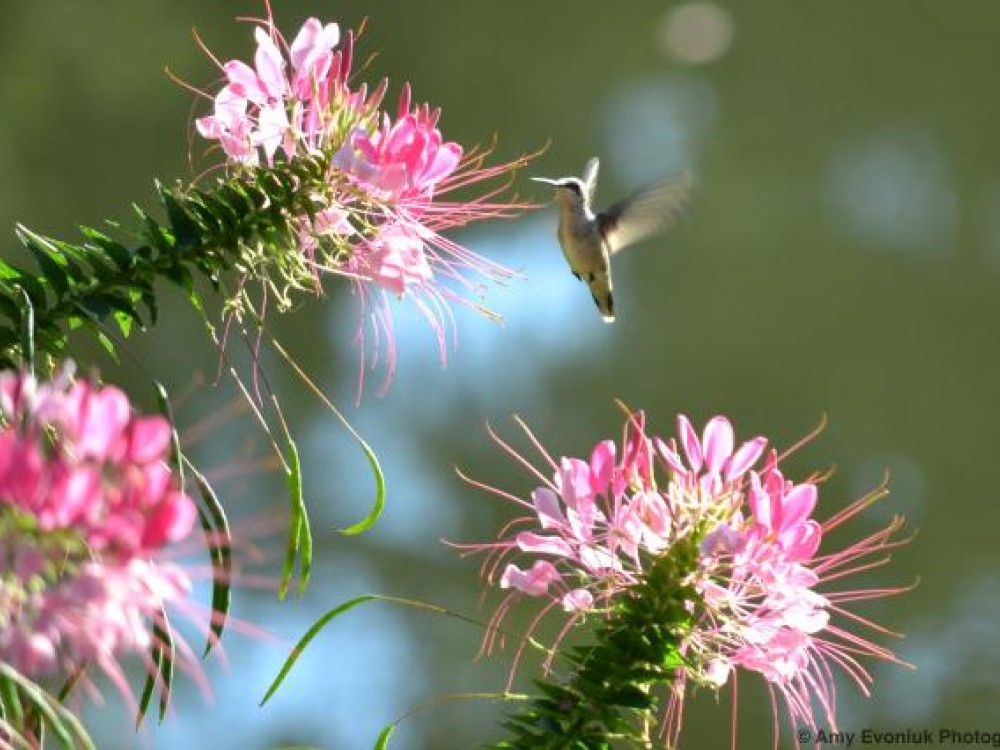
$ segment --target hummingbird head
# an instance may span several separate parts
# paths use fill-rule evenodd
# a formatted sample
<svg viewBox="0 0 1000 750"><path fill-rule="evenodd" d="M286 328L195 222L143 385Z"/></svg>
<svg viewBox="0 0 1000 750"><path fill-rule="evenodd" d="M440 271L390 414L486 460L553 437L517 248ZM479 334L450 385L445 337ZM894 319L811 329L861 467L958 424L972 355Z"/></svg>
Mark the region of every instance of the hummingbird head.
<svg viewBox="0 0 1000 750"><path fill-rule="evenodd" d="M556 197L561 201L567 202L569 204L578 204L586 200L587 192L583 181L575 177L567 177L555 179L540 177L533 177L532 180L538 182L550 185L555 189Z"/></svg>

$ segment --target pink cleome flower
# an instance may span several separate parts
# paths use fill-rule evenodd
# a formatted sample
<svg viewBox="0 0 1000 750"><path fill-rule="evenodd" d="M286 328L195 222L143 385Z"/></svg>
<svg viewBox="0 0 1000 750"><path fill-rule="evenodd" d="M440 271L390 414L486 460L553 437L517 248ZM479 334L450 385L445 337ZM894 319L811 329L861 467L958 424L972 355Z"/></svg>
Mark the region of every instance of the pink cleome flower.
<svg viewBox="0 0 1000 750"><path fill-rule="evenodd" d="M363 386L366 350L372 349L371 367L377 366L384 347L386 368L385 387L391 381L396 360L390 300L409 296L434 331L442 364L446 361L448 329L454 326L449 304L460 303L482 311L472 274L493 282L509 278L513 273L442 236L441 231L476 221L510 216L533 205L495 200L507 185L490 188L482 196L460 201L444 201L439 197L451 190L503 177L528 161L527 157L493 167L484 167L486 152L467 153L458 143L446 142L438 126L441 110L413 103L409 84L404 85L394 117L379 110L388 85L384 79L369 95L366 84L353 89L350 80L355 36L350 31L342 37L338 26L309 18L289 46L268 18L254 30L257 47L253 66L234 60L219 64L227 82L213 98L213 113L195 121L201 136L218 142L233 168L301 158L321 158L328 164L326 184L309 192L317 208L298 220L298 254L315 290L321 289L320 278L331 273L351 278L363 310L356 334L362 348L362 375L359 391ZM286 279L289 287L302 288L303 278Z"/></svg>
<svg viewBox="0 0 1000 750"><path fill-rule="evenodd" d="M570 458L553 459L524 425L520 423L549 468L541 472L491 431L499 446L542 482L526 499L471 480L466 480L529 511L505 526L497 543L456 546L489 553L483 569L487 581L508 592L491 619L483 649L493 649L502 621L522 596L549 600L526 633L521 649L545 615L557 608L569 613L557 641L590 612L613 617L617 602L634 587L652 563L686 540L695 542L701 553L688 581L701 598L688 604L697 617L682 645L687 665L673 676L663 730L668 746L676 746L681 723L684 687L690 681L716 688L728 683L735 668L759 674L785 703L790 720L816 728L815 704L831 727L837 727L832 666L842 668L867 695L872 681L859 656L900 663L891 652L835 621L837 616L886 634L885 630L842 608L843 603L898 593L901 589L818 591L817 587L886 562L885 553L904 543L893 539L902 519L846 549L816 556L824 532L855 516L872 502L874 495L862 498L823 525L811 518L819 497L815 482L792 483L783 477L775 451L765 456L767 440L759 436L737 446L731 423L721 415L709 420L700 437L685 416L678 416L678 436L669 440L646 436L644 415L640 411L627 417L620 453L613 441L601 441L586 460Z"/></svg>
<svg viewBox="0 0 1000 750"><path fill-rule="evenodd" d="M164 417L134 415L126 395L115 387L99 387L82 380L72 382L69 367L50 382L40 382L28 374L0 373L0 556L4 584L0 602L0 659L32 679L69 676L93 664L109 675L124 693L129 694L118 659L125 654L148 651L153 642L150 625L167 604L184 607L192 585L183 567L160 559L166 545L187 539L198 513L168 465L171 429ZM181 665L197 669L194 658L183 660Z"/></svg>

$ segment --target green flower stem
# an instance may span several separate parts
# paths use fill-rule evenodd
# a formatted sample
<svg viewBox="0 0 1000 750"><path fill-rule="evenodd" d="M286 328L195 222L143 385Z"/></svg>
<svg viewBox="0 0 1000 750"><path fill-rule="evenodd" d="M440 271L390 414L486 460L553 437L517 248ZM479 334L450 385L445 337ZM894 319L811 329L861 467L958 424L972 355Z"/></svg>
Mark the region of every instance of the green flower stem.
<svg viewBox="0 0 1000 750"><path fill-rule="evenodd" d="M543 694L533 699L529 706L506 720L505 725L514 735L489 746L497 750L603 750L617 746L652 747L649 731L659 712L658 686L670 685L677 670L685 665L680 646L699 614L700 597L688 581L697 564L697 545L691 540L677 544L652 562L642 581L623 594L613 613L596 627L593 646L573 648L566 657L574 669L567 681L541 680L535 682Z"/></svg>
<svg viewBox="0 0 1000 750"><path fill-rule="evenodd" d="M182 287L195 307L202 308L193 280L195 273L205 277L217 288L222 273L234 268L245 277L263 280L283 294L291 286L305 286L310 272L296 246L296 221L313 215L327 191L327 158L301 158L269 168L246 169L209 189L156 186L166 217L162 224L137 206L139 245L130 248L97 229L80 227L84 240L78 244L48 238L19 226L16 235L38 262L37 274L0 261L0 366L15 366L27 355L23 325L32 315L34 347L41 353L59 356L65 349L69 331L79 328L89 330L113 353L113 344L103 328L112 317L125 337L134 325L144 326L156 323L157 305L154 284L158 278L166 278Z"/></svg>

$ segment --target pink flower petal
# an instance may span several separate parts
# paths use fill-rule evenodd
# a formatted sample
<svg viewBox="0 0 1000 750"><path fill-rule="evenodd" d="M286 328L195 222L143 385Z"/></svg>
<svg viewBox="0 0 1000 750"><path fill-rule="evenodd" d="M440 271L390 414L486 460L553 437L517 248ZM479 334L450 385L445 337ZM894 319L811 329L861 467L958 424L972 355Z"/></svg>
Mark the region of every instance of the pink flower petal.
<svg viewBox="0 0 1000 750"><path fill-rule="evenodd" d="M565 557L572 556L573 550L569 543L561 538L541 535L533 532L520 532L516 538L516 542L521 551L530 553L549 554Z"/></svg>
<svg viewBox="0 0 1000 750"><path fill-rule="evenodd" d="M614 442L610 440L606 440L599 443L592 452L590 462L590 471L591 491L595 494L605 493L611 481L615 468L616 450Z"/></svg>
<svg viewBox="0 0 1000 750"><path fill-rule="evenodd" d="M560 576L555 567L549 561L537 560L529 571L523 571L514 564L508 564L500 580L500 588L514 588L530 596L539 596L547 592L549 584L554 581L559 580Z"/></svg>
<svg viewBox="0 0 1000 750"><path fill-rule="evenodd" d="M578 588L570 591L565 594L562 599L562 607L566 612L585 611L590 610L593 606L594 599L592 594L586 589Z"/></svg>
<svg viewBox="0 0 1000 750"><path fill-rule="evenodd" d="M702 443L704 458L708 471L713 474L717 473L722 470L723 465L732 454L734 446L734 432L730 422L724 416L715 416L709 421L704 430Z"/></svg>
<svg viewBox="0 0 1000 750"><path fill-rule="evenodd" d="M226 89L233 95L259 103L263 102L266 98L266 94L261 85L256 72L249 66L241 61L233 60L226 62L223 66L223 70L229 83Z"/></svg>
<svg viewBox="0 0 1000 750"><path fill-rule="evenodd" d="M331 23L324 26L318 19L311 17L305 22L293 41L289 51L289 55L294 69L300 71L308 67L311 61L321 53L331 51L338 45L340 37L338 24Z"/></svg>
<svg viewBox="0 0 1000 750"><path fill-rule="evenodd" d="M258 27L255 31L255 36L258 46L255 56L255 65L260 88L267 98L272 100L281 98L285 92L285 76L284 72L285 62L281 53L274 41L262 28Z"/></svg>
<svg viewBox="0 0 1000 750"><path fill-rule="evenodd" d="M156 548L168 542L179 541L187 537L194 525L197 516L197 512L193 502L188 496L178 492L170 495L164 502L160 503L155 511L147 521L143 535L142 544L143 548Z"/></svg>
<svg viewBox="0 0 1000 750"><path fill-rule="evenodd" d="M161 416L150 416L133 419L129 427L127 459L137 463L146 463L161 460L165 457L170 444L172 431L169 422Z"/></svg>
<svg viewBox="0 0 1000 750"><path fill-rule="evenodd" d="M780 518L780 526L782 530L796 527L809 517L815 507L818 496L817 488L811 484L800 484L793 487L784 497L781 505Z"/></svg>
<svg viewBox="0 0 1000 750"><path fill-rule="evenodd" d="M759 475L755 472L750 472L750 487L747 497L747 501L756 523L770 531L774 529L775 517L774 502L770 494L764 490Z"/></svg>
<svg viewBox="0 0 1000 750"><path fill-rule="evenodd" d="M543 529L562 528L566 526L566 518L562 511L558 496L550 489L546 487L534 489L531 496L537 514Z"/></svg>
<svg viewBox="0 0 1000 750"><path fill-rule="evenodd" d="M90 391L79 400L80 416L78 439L76 448L80 455L104 459L118 442L130 418L130 407L128 398L120 389L110 386L97 391ZM90 388L82 382L76 384L75 388Z"/></svg>
<svg viewBox="0 0 1000 750"><path fill-rule="evenodd" d="M703 464L703 459L701 447L699 439L690 422L685 415L678 415L678 436L688 460L688 464L693 472L699 472Z"/></svg>
<svg viewBox="0 0 1000 750"><path fill-rule="evenodd" d="M763 437L756 437L741 446L726 464L724 472L724 479L728 482L739 478L754 465L766 449L767 439Z"/></svg>

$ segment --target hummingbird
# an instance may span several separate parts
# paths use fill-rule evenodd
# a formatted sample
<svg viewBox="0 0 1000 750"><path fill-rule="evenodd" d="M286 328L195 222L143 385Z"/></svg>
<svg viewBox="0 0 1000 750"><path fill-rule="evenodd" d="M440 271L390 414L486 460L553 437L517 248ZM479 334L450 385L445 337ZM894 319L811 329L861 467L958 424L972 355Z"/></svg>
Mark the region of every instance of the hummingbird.
<svg viewBox="0 0 1000 750"><path fill-rule="evenodd" d="M664 229L677 217L686 202L690 189L690 179L686 174L645 186L596 214L592 208L599 168L599 159L595 157L587 162L582 178L572 177L552 178L534 177L534 181L552 185L555 189L559 213L557 237L570 270L577 279L588 284L593 299L605 322L612 323L615 319L611 265L611 256L623 249Z"/></svg>

